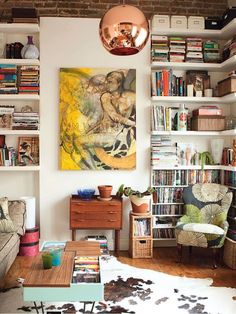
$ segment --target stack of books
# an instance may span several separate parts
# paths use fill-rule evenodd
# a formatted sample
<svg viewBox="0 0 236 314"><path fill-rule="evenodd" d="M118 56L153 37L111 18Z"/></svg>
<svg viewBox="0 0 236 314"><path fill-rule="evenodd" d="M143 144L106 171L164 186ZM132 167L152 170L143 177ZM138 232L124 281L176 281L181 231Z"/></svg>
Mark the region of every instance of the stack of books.
<svg viewBox="0 0 236 314"><path fill-rule="evenodd" d="M153 35L151 38L151 53L152 61L168 62L167 61L169 60L169 50L168 41L168 37L166 36Z"/></svg>
<svg viewBox="0 0 236 314"><path fill-rule="evenodd" d="M152 110L152 118L151 123L152 131L169 131L176 130L177 128L177 115L179 111L179 107L166 107L162 105L153 105Z"/></svg>
<svg viewBox="0 0 236 314"><path fill-rule="evenodd" d="M143 219L138 219L134 220L133 227L134 228L133 235L136 236L142 237L145 236L150 236L151 234L150 228L150 224L148 220L141 218Z"/></svg>
<svg viewBox="0 0 236 314"><path fill-rule="evenodd" d="M185 60L186 46L186 42L185 38L179 37L170 37L169 42L169 46L170 50L169 55L169 61L172 62L184 62Z"/></svg>
<svg viewBox="0 0 236 314"><path fill-rule="evenodd" d="M24 66L19 66L19 81L18 86L19 94L39 94L39 66L26 65Z"/></svg>
<svg viewBox="0 0 236 314"><path fill-rule="evenodd" d="M17 94L18 90L17 89L17 66L14 64L0 64L0 94Z"/></svg>
<svg viewBox="0 0 236 314"><path fill-rule="evenodd" d="M220 58L220 53L219 46L218 42L210 40L209 40L205 42L204 42L203 46L204 56L204 62L215 63L217 63L221 61Z"/></svg>
<svg viewBox="0 0 236 314"><path fill-rule="evenodd" d="M95 241L99 242L100 246L101 255L109 255L108 242L106 236L101 235L103 236L95 235L97 236L87 236L85 239L89 241Z"/></svg>
<svg viewBox="0 0 236 314"><path fill-rule="evenodd" d="M171 142L171 138L169 136L165 136L153 135L152 133L151 138L151 162L152 166L177 166L179 163L177 148L177 143L173 143Z"/></svg>
<svg viewBox="0 0 236 314"><path fill-rule="evenodd" d="M15 112L13 113L12 124L12 129L15 130L38 130L39 128L39 113L37 112Z"/></svg>
<svg viewBox="0 0 236 314"><path fill-rule="evenodd" d="M84 282L89 283L95 283L99 282L100 278L100 274L99 261L98 257L77 256L74 260L74 267L72 283L77 283Z"/></svg>
<svg viewBox="0 0 236 314"><path fill-rule="evenodd" d="M202 39L200 38L190 37L192 38L187 38L187 49L186 58L186 62L203 62L202 42Z"/></svg>

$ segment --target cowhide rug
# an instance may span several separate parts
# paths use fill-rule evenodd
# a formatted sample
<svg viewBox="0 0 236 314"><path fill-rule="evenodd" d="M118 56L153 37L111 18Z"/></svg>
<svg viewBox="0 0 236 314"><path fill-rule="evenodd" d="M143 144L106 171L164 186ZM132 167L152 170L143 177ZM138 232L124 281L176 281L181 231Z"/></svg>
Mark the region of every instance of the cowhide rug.
<svg viewBox="0 0 236 314"><path fill-rule="evenodd" d="M161 314L179 313L186 314L195 314L199 313L204 314L236 314L236 301L234 297L236 294L236 289L220 287L211 287L212 279L196 279L174 276L151 270L137 268L120 263L115 257L107 257L102 259L101 267L105 286L105 300L95 304L94 313L123 313L152 314L156 313ZM18 287L7 291L1 291L0 296L0 313L21 313L25 312L36 313L36 310L31 302L24 302L22 298L22 287ZM49 314L54 313L83 313L83 304L78 302L74 303L45 303L45 313ZM86 308L88 312L92 304L88 304Z"/></svg>

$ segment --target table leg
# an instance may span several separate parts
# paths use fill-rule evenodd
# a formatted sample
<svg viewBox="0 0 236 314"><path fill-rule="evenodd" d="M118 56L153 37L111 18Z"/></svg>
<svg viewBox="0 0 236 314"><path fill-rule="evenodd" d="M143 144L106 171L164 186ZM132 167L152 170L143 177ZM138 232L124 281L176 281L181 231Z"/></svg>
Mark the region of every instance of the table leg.
<svg viewBox="0 0 236 314"><path fill-rule="evenodd" d="M119 256L120 242L120 230L115 230L115 252L117 256Z"/></svg>
<svg viewBox="0 0 236 314"><path fill-rule="evenodd" d="M39 314L39 312L36 302L34 300L33 304L34 302L34 306L36 310L36 313Z"/></svg>
<svg viewBox="0 0 236 314"><path fill-rule="evenodd" d="M83 312L86 312L86 305L92 303L92 307L90 313L93 313L93 310L95 305L95 301L93 302L82 302L84 303Z"/></svg>
<svg viewBox="0 0 236 314"><path fill-rule="evenodd" d="M41 303L42 310L42 314L44 314L44 309L43 302L39 302Z"/></svg>
<svg viewBox="0 0 236 314"><path fill-rule="evenodd" d="M76 239L76 229L72 229L72 241L75 241Z"/></svg>

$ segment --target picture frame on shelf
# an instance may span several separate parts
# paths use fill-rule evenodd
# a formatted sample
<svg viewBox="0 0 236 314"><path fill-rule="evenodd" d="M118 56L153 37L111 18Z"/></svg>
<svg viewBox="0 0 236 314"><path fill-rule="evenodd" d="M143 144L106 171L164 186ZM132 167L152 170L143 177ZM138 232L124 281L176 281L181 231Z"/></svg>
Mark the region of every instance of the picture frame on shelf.
<svg viewBox="0 0 236 314"><path fill-rule="evenodd" d="M20 166L35 165L39 165L39 138L37 137L19 137L18 144L18 163Z"/></svg>
<svg viewBox="0 0 236 314"><path fill-rule="evenodd" d="M204 90L206 89L210 89L210 76L208 75L208 71L189 70L190 71L186 71L186 84L189 85L193 85L193 96L197 96L199 95L203 96Z"/></svg>
<svg viewBox="0 0 236 314"><path fill-rule="evenodd" d="M12 117L14 110L14 106L10 106L0 105L0 129L3 129L10 130L12 125Z"/></svg>

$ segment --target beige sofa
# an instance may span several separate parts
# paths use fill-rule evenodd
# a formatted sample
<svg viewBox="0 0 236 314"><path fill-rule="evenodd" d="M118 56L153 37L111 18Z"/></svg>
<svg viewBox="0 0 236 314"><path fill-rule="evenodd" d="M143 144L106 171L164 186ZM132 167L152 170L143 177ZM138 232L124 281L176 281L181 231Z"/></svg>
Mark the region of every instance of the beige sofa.
<svg viewBox="0 0 236 314"><path fill-rule="evenodd" d="M20 200L15 201L9 201L8 206L9 214L15 226L17 226L17 231L14 233L0 233L0 281L1 283L4 276L14 261L19 251L20 237L22 235L25 233L26 206L24 201Z"/></svg>

